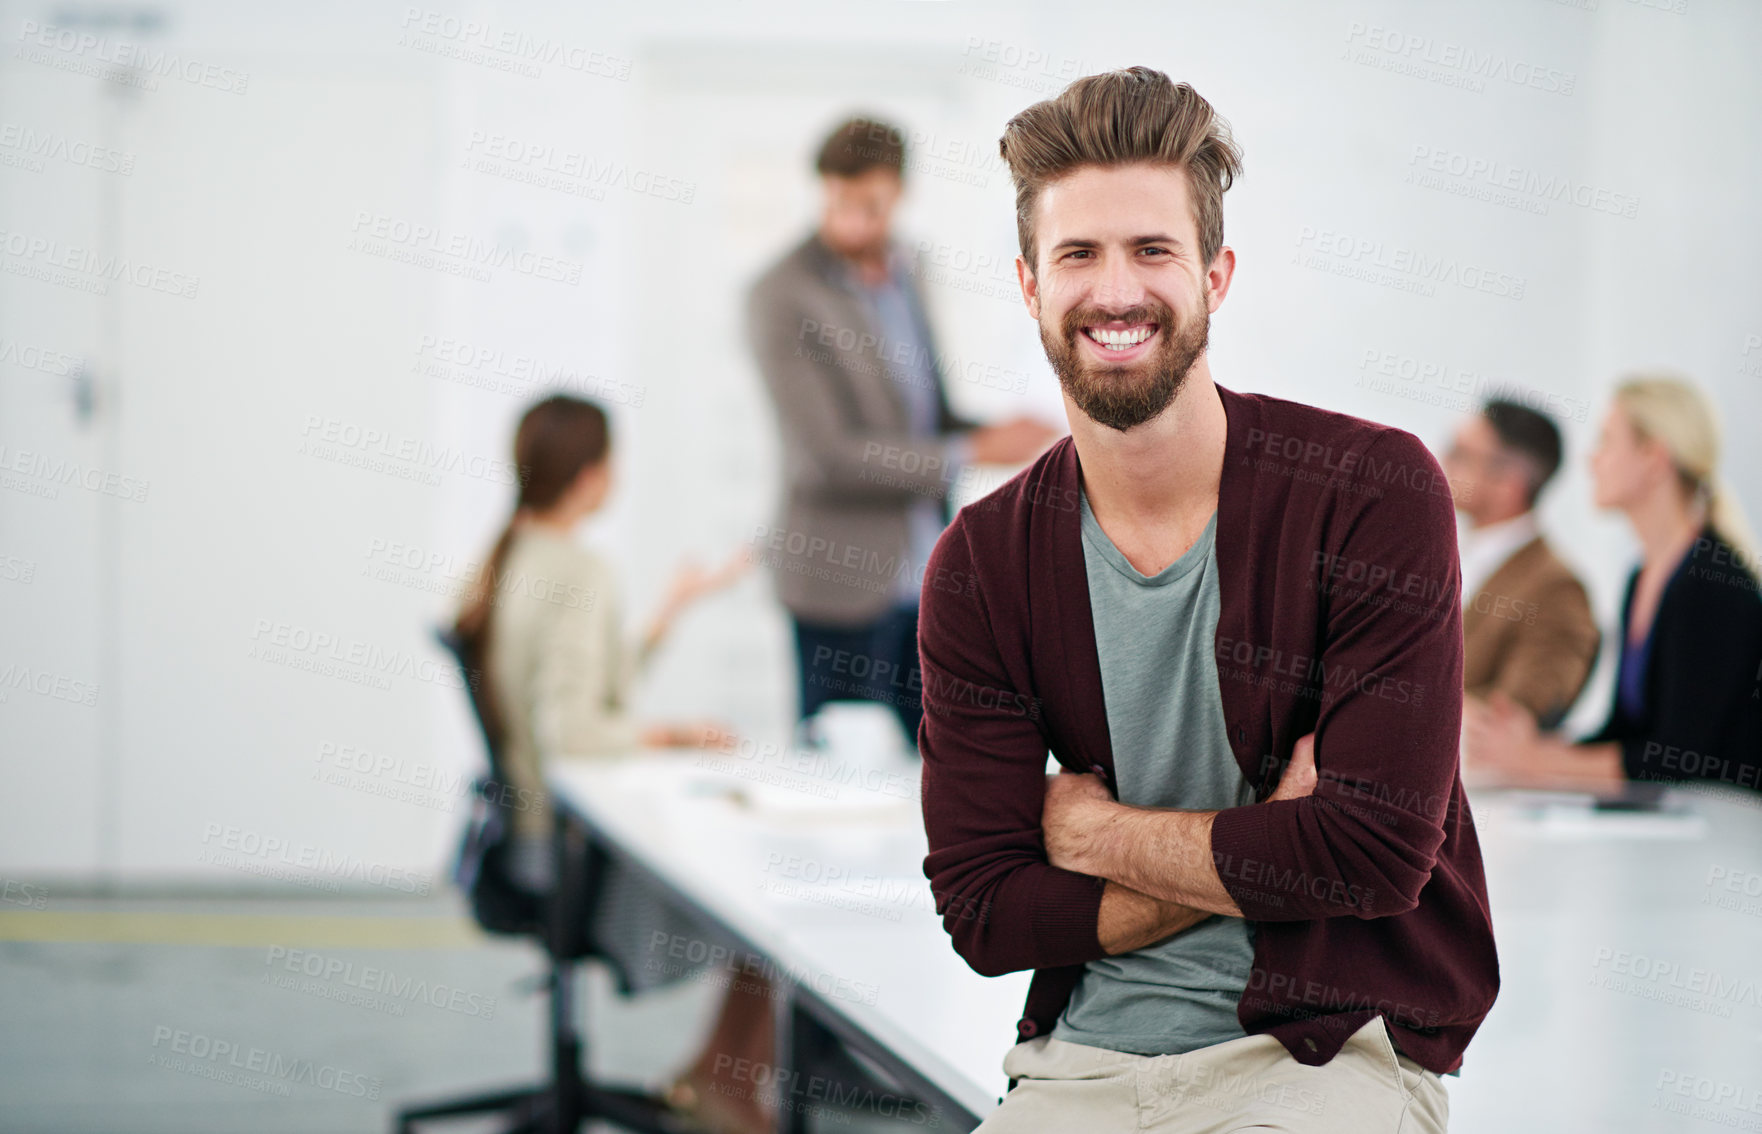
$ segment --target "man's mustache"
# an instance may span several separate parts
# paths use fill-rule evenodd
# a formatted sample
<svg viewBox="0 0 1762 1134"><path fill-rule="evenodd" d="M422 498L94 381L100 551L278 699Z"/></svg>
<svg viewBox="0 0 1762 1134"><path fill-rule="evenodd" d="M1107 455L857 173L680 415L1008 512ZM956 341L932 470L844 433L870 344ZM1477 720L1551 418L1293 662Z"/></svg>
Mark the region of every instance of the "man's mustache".
<svg viewBox="0 0 1762 1134"><path fill-rule="evenodd" d="M1108 313L1097 310L1074 311L1066 317L1065 326L1068 335L1073 335L1081 331L1084 327L1112 322L1141 323L1155 323L1164 328L1172 326L1174 322L1171 312L1166 308L1135 307L1122 313Z"/></svg>

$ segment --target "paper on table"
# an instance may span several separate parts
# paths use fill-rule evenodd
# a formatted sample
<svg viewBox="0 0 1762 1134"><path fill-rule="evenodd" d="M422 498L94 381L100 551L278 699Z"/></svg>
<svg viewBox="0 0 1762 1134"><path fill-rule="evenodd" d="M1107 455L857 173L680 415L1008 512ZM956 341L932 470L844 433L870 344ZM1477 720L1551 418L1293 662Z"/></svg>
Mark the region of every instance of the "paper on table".
<svg viewBox="0 0 1762 1134"><path fill-rule="evenodd" d="M755 810L781 815L800 816L827 815L848 816L854 813L893 813L903 808L915 809L919 805L915 778L907 784L909 791L873 790L859 784L839 784L805 779L799 784L748 782L741 784L741 793Z"/></svg>

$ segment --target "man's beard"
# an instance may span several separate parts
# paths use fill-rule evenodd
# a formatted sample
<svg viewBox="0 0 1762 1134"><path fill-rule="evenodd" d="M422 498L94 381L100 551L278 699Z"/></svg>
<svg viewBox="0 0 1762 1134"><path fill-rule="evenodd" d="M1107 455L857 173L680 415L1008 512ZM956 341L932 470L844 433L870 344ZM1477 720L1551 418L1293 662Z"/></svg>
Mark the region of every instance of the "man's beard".
<svg viewBox="0 0 1762 1134"><path fill-rule="evenodd" d="M885 259L890 249L890 236L884 233L879 236L859 244L835 244L822 233L821 238L822 242L833 251L848 260L857 261L880 261Z"/></svg>
<svg viewBox="0 0 1762 1134"><path fill-rule="evenodd" d="M1176 398L1194 363L1207 347L1210 311L1202 311L1198 317L1179 324L1168 306L1158 302L1139 306L1118 315L1104 315L1092 308L1074 308L1064 317L1061 336L1055 339L1041 323L1040 333L1045 353L1063 388L1080 409L1094 421L1122 432L1157 417ZM1118 367L1087 362L1076 339L1084 327L1114 321L1157 324L1160 339L1151 356Z"/></svg>

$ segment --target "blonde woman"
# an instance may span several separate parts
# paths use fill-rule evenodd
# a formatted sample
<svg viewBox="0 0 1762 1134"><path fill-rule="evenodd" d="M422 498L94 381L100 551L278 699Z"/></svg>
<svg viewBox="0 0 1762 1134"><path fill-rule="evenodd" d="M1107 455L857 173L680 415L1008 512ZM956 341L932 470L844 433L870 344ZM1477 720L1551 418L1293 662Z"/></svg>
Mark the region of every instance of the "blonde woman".
<svg viewBox="0 0 1762 1134"><path fill-rule="evenodd" d="M1762 791L1762 608L1756 547L1736 501L1718 478L1719 433L1714 411L1693 384L1671 374L1632 377L1617 388L1590 461L1597 505L1625 513L1642 548L1641 562L1629 579L1623 604L1616 689L1608 718L1600 730L1576 744L1538 734L1527 716L1501 700L1464 710L1465 758L1517 783L1541 786L1616 786L1626 781L1675 782L1697 780Z"/></svg>

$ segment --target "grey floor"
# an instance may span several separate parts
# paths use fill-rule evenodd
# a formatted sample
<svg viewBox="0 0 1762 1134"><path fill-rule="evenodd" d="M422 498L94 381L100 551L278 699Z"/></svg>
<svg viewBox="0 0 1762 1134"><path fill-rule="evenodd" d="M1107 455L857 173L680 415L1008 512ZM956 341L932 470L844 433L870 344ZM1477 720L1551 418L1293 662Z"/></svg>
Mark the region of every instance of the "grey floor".
<svg viewBox="0 0 1762 1134"><path fill-rule="evenodd" d="M292 1134L388 1131L397 1105L470 1089L511 1085L536 1076L542 1066L543 1000L529 987L543 960L530 944L477 935L452 896L410 901L241 898L58 898L39 911L6 906L0 919L0 1131L83 1134L194 1134L211 1131ZM662 1082L690 1058L717 1004L717 989L688 981L626 999L613 996L603 970L583 970L591 1065L597 1075L650 1084ZM820 1129L862 1134L898 1126L858 1114L816 1122Z"/></svg>

